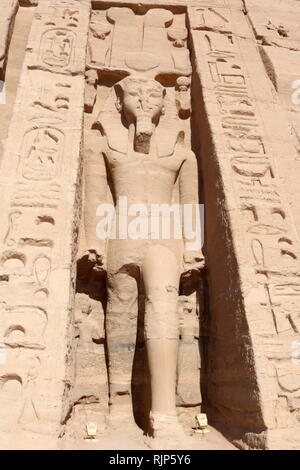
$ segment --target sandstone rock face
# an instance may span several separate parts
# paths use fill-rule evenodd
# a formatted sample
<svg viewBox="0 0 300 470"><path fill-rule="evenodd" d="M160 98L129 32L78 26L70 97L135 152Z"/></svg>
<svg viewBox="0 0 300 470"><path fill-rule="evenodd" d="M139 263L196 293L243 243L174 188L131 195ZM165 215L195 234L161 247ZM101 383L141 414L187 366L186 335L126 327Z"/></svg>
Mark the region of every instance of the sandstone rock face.
<svg viewBox="0 0 300 470"><path fill-rule="evenodd" d="M0 173L2 222L0 230L0 448L137 448L141 449L232 448L214 429L204 442L191 433L197 413L206 412L209 421L239 448L299 448L300 390L300 267L299 263L300 193L298 184L300 153L300 76L299 2L295 0L150 0L121 2L117 0L2 0L0 26L0 79L7 98L0 126L2 144ZM198 204L204 204L204 226L199 217Z"/></svg>

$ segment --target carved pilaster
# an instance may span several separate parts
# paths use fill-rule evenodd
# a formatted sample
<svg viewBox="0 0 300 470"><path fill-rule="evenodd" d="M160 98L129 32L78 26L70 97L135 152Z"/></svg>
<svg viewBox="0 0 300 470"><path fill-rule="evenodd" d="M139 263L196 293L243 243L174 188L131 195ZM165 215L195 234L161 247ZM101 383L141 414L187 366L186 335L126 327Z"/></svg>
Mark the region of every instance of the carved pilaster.
<svg viewBox="0 0 300 470"><path fill-rule="evenodd" d="M85 55L90 9L90 0L40 0L33 21L16 101L3 157L0 182L2 190L2 196L0 204L3 222L0 228L1 253L0 258L0 295L1 299L0 340L4 345L6 358L0 365L0 426L7 436L12 428L20 436L25 429L28 437L31 431L37 435L45 433L57 438L70 406L70 389L73 382L73 356L71 342L73 335L72 309L74 290L74 262L77 245L77 237L80 202L81 147L84 100L84 89Z"/></svg>
<svg viewBox="0 0 300 470"><path fill-rule="evenodd" d="M211 316L210 365L208 394L213 415L231 428L235 427L235 438L244 440L252 447L273 447L278 430L297 428L299 422L300 366L293 361L293 345L300 337L300 310L299 241L286 190L283 184L281 168L286 153L293 152L288 128L252 37L252 31L241 10L232 12L224 8L210 8L188 8L198 81L201 85L203 102L196 111L199 130L201 121L208 123L200 131L203 155L202 159L206 210L206 241L210 279ZM240 16L239 26L232 20ZM224 236L220 232L220 226L224 226ZM210 187L213 181L215 191Z"/></svg>

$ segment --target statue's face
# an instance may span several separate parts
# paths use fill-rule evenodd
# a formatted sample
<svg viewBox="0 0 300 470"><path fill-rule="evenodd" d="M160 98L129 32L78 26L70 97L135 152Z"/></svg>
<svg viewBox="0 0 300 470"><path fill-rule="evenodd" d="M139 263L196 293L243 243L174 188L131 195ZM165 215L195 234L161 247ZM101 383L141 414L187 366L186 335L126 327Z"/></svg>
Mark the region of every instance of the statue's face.
<svg viewBox="0 0 300 470"><path fill-rule="evenodd" d="M89 315L91 310L90 306L85 304L85 305L82 306L81 310L84 315Z"/></svg>
<svg viewBox="0 0 300 470"><path fill-rule="evenodd" d="M129 122L136 121L140 118L149 118L153 122L157 122L159 118L164 111L164 89L159 83L149 79L130 78L125 80L123 91L122 107L125 116Z"/></svg>

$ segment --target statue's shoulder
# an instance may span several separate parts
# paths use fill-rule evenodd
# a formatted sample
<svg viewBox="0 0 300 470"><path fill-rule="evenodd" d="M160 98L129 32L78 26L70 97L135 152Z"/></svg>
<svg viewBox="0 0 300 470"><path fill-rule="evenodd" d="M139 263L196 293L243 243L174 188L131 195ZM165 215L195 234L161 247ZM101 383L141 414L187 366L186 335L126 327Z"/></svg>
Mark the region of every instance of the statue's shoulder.
<svg viewBox="0 0 300 470"><path fill-rule="evenodd" d="M109 150L108 140L106 135L101 133L101 136L99 142L99 149L102 153L106 154Z"/></svg>
<svg viewBox="0 0 300 470"><path fill-rule="evenodd" d="M183 161L196 159L196 155L195 154L187 145L185 141L185 134L182 132L180 132L177 139L175 148L175 152L176 156L181 156Z"/></svg>
<svg viewBox="0 0 300 470"><path fill-rule="evenodd" d="M186 157L185 155L186 160L196 160L197 158L195 153L190 149L186 149L186 155L185 153Z"/></svg>

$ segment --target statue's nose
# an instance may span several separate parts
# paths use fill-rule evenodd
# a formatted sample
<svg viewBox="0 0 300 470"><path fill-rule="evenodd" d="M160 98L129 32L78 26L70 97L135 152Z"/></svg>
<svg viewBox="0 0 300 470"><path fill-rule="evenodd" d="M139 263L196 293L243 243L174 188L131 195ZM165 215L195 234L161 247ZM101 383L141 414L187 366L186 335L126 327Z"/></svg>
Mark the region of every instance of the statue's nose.
<svg viewBox="0 0 300 470"><path fill-rule="evenodd" d="M145 110L146 107L147 109L148 103L148 102L146 98L141 98L140 103L143 110Z"/></svg>

